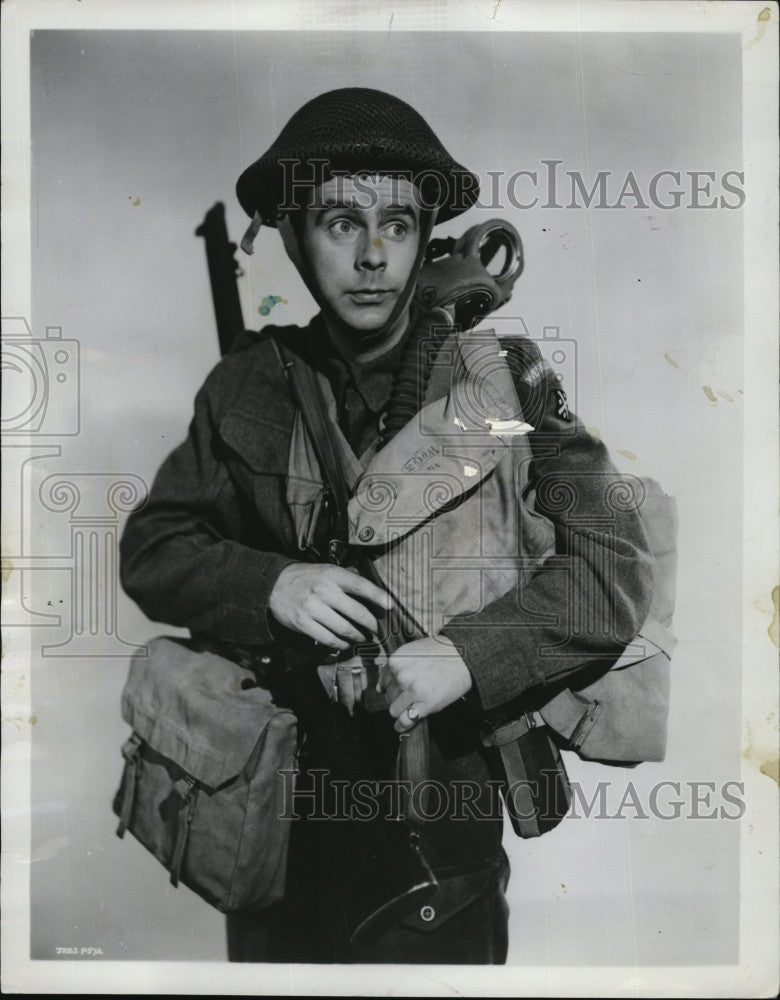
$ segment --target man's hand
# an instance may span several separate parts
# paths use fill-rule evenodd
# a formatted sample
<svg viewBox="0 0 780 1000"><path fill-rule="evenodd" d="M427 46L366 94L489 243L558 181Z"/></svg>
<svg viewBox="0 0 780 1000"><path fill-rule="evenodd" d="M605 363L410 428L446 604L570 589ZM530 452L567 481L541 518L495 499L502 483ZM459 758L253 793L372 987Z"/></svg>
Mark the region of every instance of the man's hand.
<svg viewBox="0 0 780 1000"><path fill-rule="evenodd" d="M341 650L348 649L351 644L377 638L378 620L366 605L370 603L381 609L389 610L393 601L387 593L352 570L328 564L293 563L285 567L279 575L270 595L268 608L281 625L306 635L320 643Z"/></svg>
<svg viewBox="0 0 780 1000"><path fill-rule="evenodd" d="M473 685L471 674L450 640L440 637L436 639L426 637L405 644L393 653L383 668L379 684L391 700L389 711L396 720L394 729L398 732L407 732L421 719L441 710L465 694Z"/></svg>

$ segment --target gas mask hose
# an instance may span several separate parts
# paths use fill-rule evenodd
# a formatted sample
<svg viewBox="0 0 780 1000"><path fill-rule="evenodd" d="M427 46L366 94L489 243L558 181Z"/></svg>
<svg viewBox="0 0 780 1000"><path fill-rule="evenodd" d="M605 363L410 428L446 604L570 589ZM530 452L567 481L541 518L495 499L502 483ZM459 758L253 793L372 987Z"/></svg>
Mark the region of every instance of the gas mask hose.
<svg viewBox="0 0 780 1000"><path fill-rule="evenodd" d="M412 328L407 337L398 368L395 373L390 397L383 426L381 430L379 448L383 447L420 410L431 371L432 360L452 328L452 317L446 310L437 308L429 312L415 311Z"/></svg>

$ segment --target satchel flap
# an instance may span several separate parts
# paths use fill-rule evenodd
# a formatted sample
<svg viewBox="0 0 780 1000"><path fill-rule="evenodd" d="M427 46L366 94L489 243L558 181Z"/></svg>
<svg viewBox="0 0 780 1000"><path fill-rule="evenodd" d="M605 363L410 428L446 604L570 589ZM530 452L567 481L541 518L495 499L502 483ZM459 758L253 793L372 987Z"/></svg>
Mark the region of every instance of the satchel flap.
<svg viewBox="0 0 780 1000"><path fill-rule="evenodd" d="M647 477L641 477L645 495L639 510L647 537L650 552L654 562L654 589L649 614L659 624L667 627L671 626L676 596L678 515L675 499L665 493L659 483ZM665 652L669 652L664 644L660 643Z"/></svg>
<svg viewBox="0 0 780 1000"><path fill-rule="evenodd" d="M639 682L646 681L641 670L657 671L665 658L667 668L677 641L669 629L652 619L648 619L633 643L629 644L623 653L608 671L594 683L575 690L564 689L541 708L541 714L545 722L568 740L586 718L595 719L594 705L610 706L609 691L616 690L620 680L613 679L631 668L629 689L635 691L635 712L631 717L634 721L645 720L652 706L646 701L654 689L652 683L649 687Z"/></svg>
<svg viewBox="0 0 780 1000"><path fill-rule="evenodd" d="M441 350L437 356L437 366L446 368L451 381L445 394L426 402L415 416L407 422L389 442L371 457L348 505L349 543L354 546L385 544L405 536L449 504L473 490L494 470L517 438L534 430L524 421L509 367L493 330L478 330L456 340L456 350ZM446 366L439 360L442 353L457 358Z"/></svg>
<svg viewBox="0 0 780 1000"><path fill-rule="evenodd" d="M577 691L566 688L540 709L540 713L549 726L570 742L571 746L583 758L614 762L660 761L664 759L669 701L669 659L664 652L659 651L644 660L609 670L594 682Z"/></svg>
<svg viewBox="0 0 780 1000"><path fill-rule="evenodd" d="M242 688L242 682L255 680L252 672L217 654L190 649L183 641L160 637L149 643L147 655L139 653L134 656L122 697L122 717L152 749L174 762L201 784L214 789L238 775L244 768L273 716L280 711L273 703L269 692L261 687Z"/></svg>

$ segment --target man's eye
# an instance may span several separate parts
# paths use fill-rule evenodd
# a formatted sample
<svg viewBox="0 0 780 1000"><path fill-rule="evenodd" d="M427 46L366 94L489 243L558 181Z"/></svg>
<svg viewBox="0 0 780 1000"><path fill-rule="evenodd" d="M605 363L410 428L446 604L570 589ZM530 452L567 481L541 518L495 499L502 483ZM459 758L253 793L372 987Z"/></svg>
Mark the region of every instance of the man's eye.
<svg viewBox="0 0 780 1000"><path fill-rule="evenodd" d="M407 233L408 229L407 225L403 222L397 221L389 224L385 229L387 235L391 238L401 238Z"/></svg>
<svg viewBox="0 0 780 1000"><path fill-rule="evenodd" d="M333 222L330 227L331 232L337 235L349 235L355 231L355 227L352 222L346 219L338 219Z"/></svg>

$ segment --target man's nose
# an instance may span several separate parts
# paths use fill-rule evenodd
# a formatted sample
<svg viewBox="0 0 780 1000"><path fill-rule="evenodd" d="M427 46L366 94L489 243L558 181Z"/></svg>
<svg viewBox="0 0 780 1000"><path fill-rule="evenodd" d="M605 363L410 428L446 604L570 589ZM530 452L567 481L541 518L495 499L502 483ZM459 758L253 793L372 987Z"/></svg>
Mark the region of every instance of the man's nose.
<svg viewBox="0 0 780 1000"><path fill-rule="evenodd" d="M367 229L361 237L356 263L358 269L376 270L386 266L386 252L384 242L378 232Z"/></svg>

